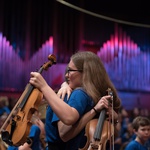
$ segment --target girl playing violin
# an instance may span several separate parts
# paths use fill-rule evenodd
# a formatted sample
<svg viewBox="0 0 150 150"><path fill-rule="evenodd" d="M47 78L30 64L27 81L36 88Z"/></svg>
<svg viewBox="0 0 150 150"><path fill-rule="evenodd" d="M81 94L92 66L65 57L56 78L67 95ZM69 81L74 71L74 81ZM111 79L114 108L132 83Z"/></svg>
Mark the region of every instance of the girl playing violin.
<svg viewBox="0 0 150 150"><path fill-rule="evenodd" d="M35 72L31 72L30 83L40 90L43 94L49 105L48 109L47 109L45 126L46 134L46 139L48 143L48 149L51 150L77 150L81 146L82 140L84 136L84 129L79 132L75 137L71 137L69 133L70 133L71 129L75 126L78 121L82 124L79 120L86 112L94 114L98 111L104 108L108 108L108 100L111 96L105 96L107 91L108 87L112 89L114 97L114 109L113 113L117 112L120 106L120 101L117 94L116 90L111 81L105 69L103 64L98 56L91 52L78 52L73 55L72 56L68 65L66 76L69 87L73 90L68 100L66 95L63 102L39 73ZM99 102L99 110L97 108L95 105ZM100 97L102 99L99 101ZM91 109L94 107L96 109Z"/></svg>

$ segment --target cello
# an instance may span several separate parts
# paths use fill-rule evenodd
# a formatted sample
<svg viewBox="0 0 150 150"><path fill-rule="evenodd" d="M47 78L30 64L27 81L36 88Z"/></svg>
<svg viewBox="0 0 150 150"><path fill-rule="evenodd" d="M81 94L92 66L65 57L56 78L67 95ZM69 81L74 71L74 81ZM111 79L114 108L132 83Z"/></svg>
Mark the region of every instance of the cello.
<svg viewBox="0 0 150 150"><path fill-rule="evenodd" d="M0 132L2 135L2 140L6 143L11 146L17 146L17 147L24 144L26 142L30 144L32 141L28 137L32 123L31 122L31 118L34 113L34 112L38 110L38 107L43 97L43 95L39 90L29 83L28 83L24 91L14 107L6 120L2 126L0 130ZM43 64L40 68L38 72L41 73L44 71L42 70L46 70L54 64L56 64L56 57L52 54L53 55L49 55L48 58L49 61ZM13 115L15 116L13 117L12 117ZM15 113L15 115L13 114Z"/></svg>
<svg viewBox="0 0 150 150"><path fill-rule="evenodd" d="M110 145L111 145L111 139L114 132L114 130L113 126L108 119L107 121L106 118L106 109L103 109L100 113L99 118L97 119L93 119L87 123L85 130L85 134L87 137L87 141L84 147L85 148L79 149L82 150L106 150L106 145L108 140L110 141ZM108 88L108 95L112 96L111 97L112 102L113 100L113 94L110 88ZM111 146L110 146L110 150L111 150Z"/></svg>

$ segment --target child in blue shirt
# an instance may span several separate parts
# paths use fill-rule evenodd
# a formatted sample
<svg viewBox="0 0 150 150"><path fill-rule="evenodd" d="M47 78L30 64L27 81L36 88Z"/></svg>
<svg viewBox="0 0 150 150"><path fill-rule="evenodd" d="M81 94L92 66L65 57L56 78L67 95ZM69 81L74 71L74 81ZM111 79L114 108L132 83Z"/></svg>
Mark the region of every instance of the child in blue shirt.
<svg viewBox="0 0 150 150"><path fill-rule="evenodd" d="M133 124L134 133L135 131L136 136L135 140L131 141L126 147L125 150L148 150L148 149L145 145L145 144L148 140L150 137L150 120L146 117L139 116L137 117L133 120L132 126Z"/></svg>

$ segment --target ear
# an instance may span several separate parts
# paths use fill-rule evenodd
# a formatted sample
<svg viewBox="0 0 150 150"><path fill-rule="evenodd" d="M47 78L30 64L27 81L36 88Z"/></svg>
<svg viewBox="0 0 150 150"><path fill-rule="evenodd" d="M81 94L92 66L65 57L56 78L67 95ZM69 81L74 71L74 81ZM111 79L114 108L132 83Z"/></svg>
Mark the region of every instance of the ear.
<svg viewBox="0 0 150 150"><path fill-rule="evenodd" d="M134 128L133 131L136 135L137 133L137 132Z"/></svg>

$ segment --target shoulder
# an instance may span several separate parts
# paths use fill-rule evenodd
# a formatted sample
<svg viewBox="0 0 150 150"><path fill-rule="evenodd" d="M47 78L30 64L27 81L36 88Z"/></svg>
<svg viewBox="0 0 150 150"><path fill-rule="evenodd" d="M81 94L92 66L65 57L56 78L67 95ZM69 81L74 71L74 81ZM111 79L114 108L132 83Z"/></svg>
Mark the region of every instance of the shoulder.
<svg viewBox="0 0 150 150"><path fill-rule="evenodd" d="M69 100L69 104L71 101L76 101L74 102L79 103L83 102L83 103L87 102L89 105L89 102L91 106L91 102L93 102L92 98L85 92L86 91L81 88L78 88L74 90L73 91L70 96Z"/></svg>
<svg viewBox="0 0 150 150"><path fill-rule="evenodd" d="M40 130L40 128L36 125L33 124L31 127L31 130Z"/></svg>
<svg viewBox="0 0 150 150"><path fill-rule="evenodd" d="M94 103L92 99L82 88L77 88L79 89L75 89L71 94L67 103L72 107L73 107L78 111L80 115L84 115L82 114L88 111L93 107Z"/></svg>
<svg viewBox="0 0 150 150"><path fill-rule="evenodd" d="M74 90L73 90L71 94L71 95L75 96L74 95L78 94L78 96L83 96L81 95L86 96L88 96L89 97L85 90L82 88L78 88Z"/></svg>
<svg viewBox="0 0 150 150"><path fill-rule="evenodd" d="M84 89L81 87L74 89L73 92L82 92L86 93Z"/></svg>
<svg viewBox="0 0 150 150"><path fill-rule="evenodd" d="M135 150L139 147L139 143L137 141L133 140L134 141L129 142L129 144L127 145L125 150L132 150L130 149L134 150L135 148Z"/></svg>
<svg viewBox="0 0 150 150"><path fill-rule="evenodd" d="M10 109L6 106L0 109L1 111L5 111L10 112Z"/></svg>
<svg viewBox="0 0 150 150"><path fill-rule="evenodd" d="M41 134L39 133L41 132L39 127L36 125L32 125L30 129L30 132L29 137L33 137Z"/></svg>

